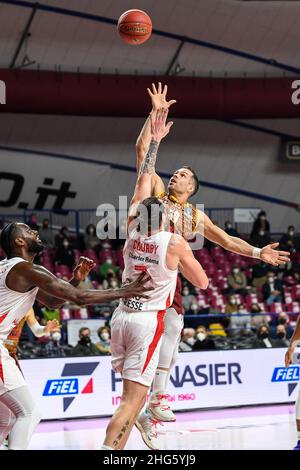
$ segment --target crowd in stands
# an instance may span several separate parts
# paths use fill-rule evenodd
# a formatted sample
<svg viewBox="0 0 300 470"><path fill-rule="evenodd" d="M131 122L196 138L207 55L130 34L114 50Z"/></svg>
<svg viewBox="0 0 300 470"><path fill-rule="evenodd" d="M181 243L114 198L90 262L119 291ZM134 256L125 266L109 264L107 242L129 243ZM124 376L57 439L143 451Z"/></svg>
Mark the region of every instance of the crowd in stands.
<svg viewBox="0 0 300 470"><path fill-rule="evenodd" d="M278 268L274 267L256 259L243 257L227 251L207 241L202 249L194 252L196 257L205 269L210 281L206 291L195 288L183 278L183 306L185 313L185 326L179 348L181 352L221 349L287 347L300 309L300 237L293 226L289 226L286 233L278 240L280 248L291 253L291 262ZM34 339L29 329L25 329L20 347L21 357L54 357L74 355L110 355L110 322L111 316L118 302L107 305L98 305L82 307L67 302L59 309L51 309L35 304L35 313L39 322L44 325L51 319L58 319L62 325L47 338ZM43 253L37 261L60 278L70 280L73 267L81 255L91 258L95 263L95 267L79 288L114 289L120 286L124 264L122 251L124 240L99 240L96 233L96 227L91 224L86 227L85 233L78 237L68 231L68 227L62 227L55 236L46 218L39 226L36 217L33 213L29 221L30 226L37 230L46 247ZM249 237L238 233L232 222L225 222L225 230L229 235L242 237L253 245L260 248L274 240L270 232L270 225L265 212L261 211L254 223ZM80 328L78 343L73 347L68 344L67 322L72 319L86 320L86 326ZM88 319L104 319L104 326L100 326L98 330L99 341L95 344L91 341L91 332L88 326Z"/></svg>

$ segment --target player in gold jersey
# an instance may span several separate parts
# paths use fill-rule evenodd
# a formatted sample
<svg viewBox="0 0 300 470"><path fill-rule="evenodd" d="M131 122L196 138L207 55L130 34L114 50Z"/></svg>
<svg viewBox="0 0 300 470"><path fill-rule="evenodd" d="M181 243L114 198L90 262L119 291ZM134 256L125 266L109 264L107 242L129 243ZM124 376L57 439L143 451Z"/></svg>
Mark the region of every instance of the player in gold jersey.
<svg viewBox="0 0 300 470"><path fill-rule="evenodd" d="M146 171L152 173L152 181L151 185L152 195L160 198L166 205L171 222L170 229L180 234L190 241L197 233L227 250L241 255L260 259L274 266L278 266L289 261L289 253L277 250L279 243L270 244L260 249L252 246L240 238L231 236L214 224L207 215L188 202L190 197L197 193L199 186L197 175L191 167L184 166L175 171L170 179L166 189L161 177L156 173L156 159L158 147L158 143L153 141L151 133L151 121L149 115L136 142L137 164L138 173L145 171L145 154L151 155L147 162ZM174 365L178 356L178 344L183 324L181 298L181 285L179 281L174 299L176 302L168 309L165 319L165 330L160 351L160 359L153 384L151 398L146 412L149 416L149 422L145 424L145 434L149 436L149 444L151 441L151 433L155 433L155 426L156 420L165 421L172 421L176 419L168 404L168 385L171 369ZM168 113L168 109L177 101L173 100L167 101L167 87L159 83L157 87L152 83L152 90L148 89L148 93L151 99L152 107L152 112L163 109Z"/></svg>

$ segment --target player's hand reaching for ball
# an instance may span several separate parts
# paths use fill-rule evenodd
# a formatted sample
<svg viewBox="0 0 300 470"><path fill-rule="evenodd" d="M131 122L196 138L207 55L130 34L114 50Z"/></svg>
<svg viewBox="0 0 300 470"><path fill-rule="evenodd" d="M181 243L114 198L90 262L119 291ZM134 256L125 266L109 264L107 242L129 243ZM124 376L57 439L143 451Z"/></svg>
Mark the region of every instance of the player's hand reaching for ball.
<svg viewBox="0 0 300 470"><path fill-rule="evenodd" d="M124 292L122 296L122 297L126 298L137 297L150 298L144 293L154 289L153 287L149 286L146 287L146 284L151 280L151 276L146 272L142 272L137 279L128 283L123 285L122 289Z"/></svg>
<svg viewBox="0 0 300 470"><path fill-rule="evenodd" d="M87 276L92 269L93 269L95 265L94 261L86 257L80 257L79 261L78 262L73 271L73 277L79 282L84 281Z"/></svg>
<svg viewBox="0 0 300 470"><path fill-rule="evenodd" d="M167 97L166 97L168 89L167 85L166 84L162 90L162 85L160 81L156 89L156 84L152 83L152 92L149 87L147 90L151 100L152 106L152 110L157 110L163 108L170 108L175 102L176 104L176 100L171 100L167 101Z"/></svg>

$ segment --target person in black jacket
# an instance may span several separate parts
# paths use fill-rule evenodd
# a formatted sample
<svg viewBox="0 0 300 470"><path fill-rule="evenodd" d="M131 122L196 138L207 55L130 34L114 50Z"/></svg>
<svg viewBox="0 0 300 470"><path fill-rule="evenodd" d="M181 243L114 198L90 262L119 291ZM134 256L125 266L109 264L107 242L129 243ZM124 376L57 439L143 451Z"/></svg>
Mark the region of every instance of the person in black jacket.
<svg viewBox="0 0 300 470"><path fill-rule="evenodd" d="M193 346L193 351L210 350L215 349L216 347L214 341L208 336L208 332L205 326L201 325L197 327L196 332L196 341Z"/></svg>
<svg viewBox="0 0 300 470"><path fill-rule="evenodd" d="M269 233L270 231L270 224L267 219L265 211L260 211L258 214L256 219L255 219L251 233L251 239L254 234L258 234L261 230L265 233Z"/></svg>
<svg viewBox="0 0 300 470"><path fill-rule="evenodd" d="M77 344L73 349L71 353L73 357L74 356L96 356L101 354L99 350L94 343L92 343L90 336L91 332L89 328L87 327L82 327L79 331L79 340Z"/></svg>

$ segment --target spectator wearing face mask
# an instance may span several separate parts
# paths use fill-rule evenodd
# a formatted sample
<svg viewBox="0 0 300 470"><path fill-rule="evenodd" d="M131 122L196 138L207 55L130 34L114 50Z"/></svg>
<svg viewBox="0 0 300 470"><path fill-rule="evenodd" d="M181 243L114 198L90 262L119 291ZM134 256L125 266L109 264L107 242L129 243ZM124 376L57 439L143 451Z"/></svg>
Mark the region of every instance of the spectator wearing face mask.
<svg viewBox="0 0 300 470"><path fill-rule="evenodd" d="M250 237L251 239L254 234L258 234L261 231L268 234L270 231L270 225L267 219L265 211L260 211L257 216L257 217L254 222L251 233Z"/></svg>
<svg viewBox="0 0 300 470"><path fill-rule="evenodd" d="M228 276L229 293L232 294L239 293L237 294L246 295L247 293L247 279L245 275L240 269L240 268L236 266L234 267L233 267L232 271Z"/></svg>
<svg viewBox="0 0 300 470"><path fill-rule="evenodd" d="M97 333L99 338L99 342L95 344L97 345L96 346L100 352L101 355L111 355L111 346L110 341L111 337L110 334L110 330L107 326L103 326L98 329Z"/></svg>
<svg viewBox="0 0 300 470"><path fill-rule="evenodd" d="M110 257L106 259L105 263L104 263L99 266L99 273L101 280L103 280L107 278L109 274L116 276L119 270L119 268L113 264L113 261Z"/></svg>
<svg viewBox="0 0 300 470"><path fill-rule="evenodd" d="M272 333L272 337L276 338L276 332L277 326L281 325L285 328L286 334L287 339L290 339L292 337L294 330L292 326L290 325L289 321L289 317L287 313L286 312L282 312L280 313L274 317L270 323Z"/></svg>
<svg viewBox="0 0 300 470"><path fill-rule="evenodd" d="M265 283L267 279L267 274L270 268L270 266L262 261L253 266L252 275L252 286L256 288L258 287L262 287Z"/></svg>
<svg viewBox="0 0 300 470"><path fill-rule="evenodd" d="M271 239L269 233L265 231L265 230L261 228L256 234L256 232L251 235L250 240L250 244L251 244L256 247L261 248L271 243Z"/></svg>
<svg viewBox="0 0 300 470"><path fill-rule="evenodd" d="M193 346L193 351L210 350L216 349L215 348L215 344L212 338L208 336L208 332L205 326L201 325L197 327L196 332L196 340Z"/></svg>
<svg viewBox="0 0 300 470"><path fill-rule="evenodd" d="M230 328L233 334L234 333L238 332L241 330L250 330L251 328L251 315L249 315L249 313L243 305L238 305L237 308L237 313L232 315L231 318L230 324Z"/></svg>
<svg viewBox="0 0 300 470"><path fill-rule="evenodd" d="M179 351L182 352L188 352L192 351L196 340L195 335L195 330L192 328L184 328L183 333L183 335L179 344Z"/></svg>
<svg viewBox="0 0 300 470"><path fill-rule="evenodd" d="M271 270L267 275L267 281L263 286L263 297L265 302L269 305L273 304L275 302L283 302L284 298L284 292L282 282L278 279L277 279L275 275Z"/></svg>
<svg viewBox="0 0 300 470"><path fill-rule="evenodd" d="M225 224L225 232L229 235L235 237L240 237L240 235L237 231L233 226L231 222L230 221L226 221Z"/></svg>
<svg viewBox="0 0 300 470"><path fill-rule="evenodd" d="M263 324L264 325L260 325L257 331L257 336L256 340L253 341L253 347L256 348L272 348L273 346L273 341L270 337L270 331L268 326Z"/></svg>
<svg viewBox="0 0 300 470"><path fill-rule="evenodd" d="M96 229L95 225L91 224L89 224L86 228L84 239L84 242L86 249L95 249L95 247L99 244L99 240L96 233Z"/></svg>
<svg viewBox="0 0 300 470"><path fill-rule="evenodd" d="M279 324L276 328L276 336L273 342L274 347L288 347L289 345L289 341L287 338L285 325Z"/></svg>
<svg viewBox="0 0 300 470"><path fill-rule="evenodd" d="M237 313L238 309L238 302L234 295L230 295L228 298L227 305L226 303L225 310L225 314L228 314Z"/></svg>
<svg viewBox="0 0 300 470"><path fill-rule="evenodd" d="M62 242L61 246L57 249L56 257L55 261L57 263L65 265L72 269L75 263L75 256L74 251L68 239L66 237Z"/></svg>
<svg viewBox="0 0 300 470"><path fill-rule="evenodd" d="M47 247L52 247L54 244L54 236L52 231L49 227L49 219L45 218L47 219L43 219L42 226L39 230L39 236L40 238Z"/></svg>
<svg viewBox="0 0 300 470"><path fill-rule="evenodd" d="M38 226L37 219L37 215L34 213L30 215L28 222L29 227L33 230L34 230L38 231L39 227Z"/></svg>
<svg viewBox="0 0 300 470"><path fill-rule="evenodd" d="M193 301L190 305L188 311L186 313L190 315L197 315L199 312L199 307L196 301Z"/></svg>
<svg viewBox="0 0 300 470"><path fill-rule="evenodd" d="M63 240L65 239L69 239L69 235L67 227L63 226L59 231L58 233L55 237L55 246L58 250L62 244Z"/></svg>
<svg viewBox="0 0 300 470"><path fill-rule="evenodd" d="M257 304L252 304L251 309L251 325L253 328L257 328L259 325L264 324L268 324L269 320L270 320L270 316L265 314L261 309L259 305Z"/></svg>
<svg viewBox="0 0 300 470"><path fill-rule="evenodd" d="M182 304L185 311L187 311L189 310L192 303L197 303L197 300L195 296L190 293L190 290L188 286L184 286L182 292Z"/></svg>
<svg viewBox="0 0 300 470"><path fill-rule="evenodd" d="M49 341L43 345L43 350L42 355L48 357L65 357L66 355L64 349L61 344L61 336L60 327L58 327L58 328L52 331L51 334Z"/></svg>
<svg viewBox="0 0 300 470"><path fill-rule="evenodd" d="M300 251L300 239L296 234L295 227L293 226L289 226L288 229L287 233L282 236L280 240L280 249L291 252L291 253L298 252Z"/></svg>
<svg viewBox="0 0 300 470"><path fill-rule="evenodd" d="M77 344L73 349L72 352L72 356L96 356L100 355L100 352L96 345L92 342L90 336L91 332L89 328L85 327L81 327L79 331L79 340Z"/></svg>

